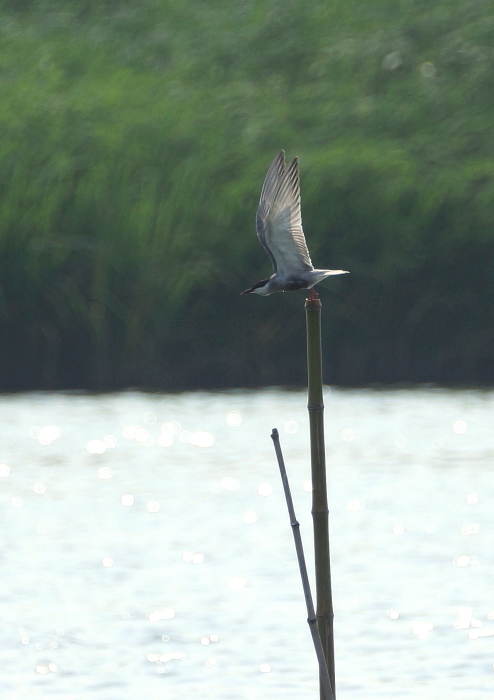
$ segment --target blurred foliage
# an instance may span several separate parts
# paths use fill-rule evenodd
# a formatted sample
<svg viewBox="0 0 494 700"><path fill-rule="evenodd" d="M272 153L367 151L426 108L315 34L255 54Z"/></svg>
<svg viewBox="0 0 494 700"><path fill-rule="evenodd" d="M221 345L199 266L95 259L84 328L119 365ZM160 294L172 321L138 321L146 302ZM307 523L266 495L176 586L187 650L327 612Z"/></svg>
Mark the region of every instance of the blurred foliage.
<svg viewBox="0 0 494 700"><path fill-rule="evenodd" d="M399 381L494 382L494 90L494 11L488 0L345 0L190 0L0 0L0 330L0 388L113 388L133 385L163 389L303 383L305 375L303 294L240 297L237 292L269 274L269 260L255 239L253 219L262 181L270 161L281 147L301 159L304 226L313 260L318 267L341 267L353 273L318 285L325 311L326 381L349 385Z"/></svg>

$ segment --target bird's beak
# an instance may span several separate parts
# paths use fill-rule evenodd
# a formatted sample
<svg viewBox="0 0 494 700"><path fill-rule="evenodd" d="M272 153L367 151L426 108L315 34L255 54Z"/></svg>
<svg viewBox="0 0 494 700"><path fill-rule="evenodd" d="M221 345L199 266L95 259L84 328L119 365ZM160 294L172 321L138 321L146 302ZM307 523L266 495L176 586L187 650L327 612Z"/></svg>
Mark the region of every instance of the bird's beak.
<svg viewBox="0 0 494 700"><path fill-rule="evenodd" d="M253 289L254 288L250 288L246 290L245 290L240 293L242 295L250 293L252 293Z"/></svg>

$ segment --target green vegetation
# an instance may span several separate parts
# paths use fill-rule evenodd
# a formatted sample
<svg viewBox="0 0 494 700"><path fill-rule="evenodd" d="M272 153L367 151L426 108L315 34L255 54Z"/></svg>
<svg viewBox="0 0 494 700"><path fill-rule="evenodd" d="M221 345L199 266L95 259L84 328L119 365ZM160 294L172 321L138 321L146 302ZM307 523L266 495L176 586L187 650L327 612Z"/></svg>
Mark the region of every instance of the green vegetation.
<svg viewBox="0 0 494 700"><path fill-rule="evenodd" d="M269 261L254 237L254 214L265 170L280 147L301 158L304 227L316 266L349 269L353 274L318 285L324 305L326 381L352 384L393 381L494 382L494 90L494 10L486 0L345 0L191 0L5 0L0 3L0 319L0 385L1 389L81 387L100 389L135 385L167 389L304 383L304 296L295 293L262 298L240 297L237 292L269 274Z"/></svg>

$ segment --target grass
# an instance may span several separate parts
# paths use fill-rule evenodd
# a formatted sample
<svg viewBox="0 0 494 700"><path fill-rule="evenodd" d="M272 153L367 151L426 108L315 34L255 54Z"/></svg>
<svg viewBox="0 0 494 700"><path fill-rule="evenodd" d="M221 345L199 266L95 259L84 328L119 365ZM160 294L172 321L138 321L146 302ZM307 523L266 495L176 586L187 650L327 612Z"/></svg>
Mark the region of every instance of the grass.
<svg viewBox="0 0 494 700"><path fill-rule="evenodd" d="M303 317L299 295L275 296L265 300L239 298L237 292L269 273L269 262L254 237L253 216L265 171L279 147L301 157L304 224L312 256L318 266L350 269L353 275L321 286L325 302L328 381L350 384L387 381L494 382L492 303L494 254L494 94L490 86L494 67L494 16L489 2L355 2L210 1L70 2L0 2L0 81L0 327L0 388L83 387L97 389L136 385L171 389L303 382Z"/></svg>

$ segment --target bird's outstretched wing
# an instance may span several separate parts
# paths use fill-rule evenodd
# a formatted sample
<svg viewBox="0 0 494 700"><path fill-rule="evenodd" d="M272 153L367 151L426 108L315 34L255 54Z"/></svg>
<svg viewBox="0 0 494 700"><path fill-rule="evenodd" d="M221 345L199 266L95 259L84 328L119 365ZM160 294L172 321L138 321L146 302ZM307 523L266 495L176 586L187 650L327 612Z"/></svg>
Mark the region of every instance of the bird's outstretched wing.
<svg viewBox="0 0 494 700"><path fill-rule="evenodd" d="M284 151L280 151L269 167L262 189L256 219L258 238L265 248L272 262L274 272L282 276L299 272L313 270L302 227L300 204L300 189L298 163L298 158L294 159L288 168L285 167L284 156Z"/></svg>
<svg viewBox="0 0 494 700"><path fill-rule="evenodd" d="M286 169L285 166L284 150L281 150L273 160L267 172L260 195L260 199L256 216L256 227L259 240L265 249L272 263L274 273L277 273L277 262L272 252L267 244L265 235L268 217L272 205L281 180Z"/></svg>

